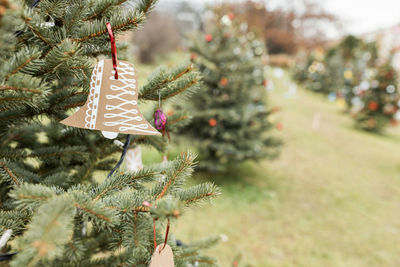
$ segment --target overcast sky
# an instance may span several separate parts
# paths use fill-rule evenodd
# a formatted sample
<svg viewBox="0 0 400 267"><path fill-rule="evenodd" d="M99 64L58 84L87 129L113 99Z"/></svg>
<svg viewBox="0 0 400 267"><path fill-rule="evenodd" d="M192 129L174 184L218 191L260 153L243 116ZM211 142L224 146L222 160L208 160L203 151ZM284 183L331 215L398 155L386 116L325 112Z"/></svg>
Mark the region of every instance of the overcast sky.
<svg viewBox="0 0 400 267"><path fill-rule="evenodd" d="M400 23L400 0L322 0L325 4L327 10L337 15L342 18L348 31L356 34L368 32L372 31L376 29L389 27L394 25Z"/></svg>
<svg viewBox="0 0 400 267"><path fill-rule="evenodd" d="M386 28L394 25L400 23L400 0L314 0L324 4L327 10L335 14L343 20L346 32L355 34L359 34L373 31L380 28ZM259 0L271 5L271 3L286 3L284 4L291 3L295 4L298 0ZM224 0L195 0L199 3L209 2L210 3L218 3ZM169 0L160 0L164 2ZM242 0L235 0L238 1Z"/></svg>

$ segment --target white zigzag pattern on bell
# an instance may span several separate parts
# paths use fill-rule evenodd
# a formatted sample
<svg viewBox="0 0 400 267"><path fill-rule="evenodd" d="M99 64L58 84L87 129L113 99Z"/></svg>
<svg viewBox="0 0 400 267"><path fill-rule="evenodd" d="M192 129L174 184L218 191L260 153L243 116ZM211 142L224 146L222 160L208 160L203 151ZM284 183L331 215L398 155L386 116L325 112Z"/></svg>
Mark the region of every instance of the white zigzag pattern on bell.
<svg viewBox="0 0 400 267"><path fill-rule="evenodd" d="M130 130L135 130L148 133L152 133L155 131L149 130L149 125L145 123L137 125L135 125L131 122L136 121L143 121L143 117L136 115L140 113L137 108L138 102L137 100L128 101L123 96L130 95L135 95L135 79L130 79L126 76L133 76L135 73L135 69L128 64L121 62L118 68L118 72L119 76L118 81L120 81L125 85L121 86L111 85L110 89L115 92L120 92L116 95L108 94L106 96L107 99L116 99L122 102L117 105L106 105L106 110L114 112L110 113L105 113L104 117L108 119L112 118L116 118L120 119L115 121L109 122L104 122L104 125L109 126L120 126L119 130L123 132ZM114 75L109 77L110 80L114 80ZM125 106L134 106L134 108L128 108Z"/></svg>
<svg viewBox="0 0 400 267"><path fill-rule="evenodd" d="M94 68L92 75L91 86L91 88L90 93L88 98L89 102L88 103L86 112L85 121L86 122L85 127L89 129L95 129L98 109L99 105L99 101L101 88L102 76L104 64L104 60L102 60L97 64L97 68Z"/></svg>

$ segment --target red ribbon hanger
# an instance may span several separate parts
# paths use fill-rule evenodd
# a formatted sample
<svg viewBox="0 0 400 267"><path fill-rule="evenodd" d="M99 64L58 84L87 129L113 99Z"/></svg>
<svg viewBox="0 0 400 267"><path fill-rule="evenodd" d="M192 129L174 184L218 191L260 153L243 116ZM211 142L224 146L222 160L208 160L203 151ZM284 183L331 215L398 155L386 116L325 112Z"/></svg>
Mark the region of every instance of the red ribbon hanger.
<svg viewBox="0 0 400 267"><path fill-rule="evenodd" d="M113 65L113 69L115 70L115 79L118 80L117 62L117 53L116 44L113 32L111 26L112 25L108 22L107 21L106 26L110 37L111 49Z"/></svg>

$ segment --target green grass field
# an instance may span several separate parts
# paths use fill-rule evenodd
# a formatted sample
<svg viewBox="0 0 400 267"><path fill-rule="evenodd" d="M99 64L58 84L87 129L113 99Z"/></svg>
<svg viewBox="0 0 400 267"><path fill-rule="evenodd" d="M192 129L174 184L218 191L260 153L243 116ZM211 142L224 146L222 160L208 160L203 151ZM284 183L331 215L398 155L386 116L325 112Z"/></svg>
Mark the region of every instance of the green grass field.
<svg viewBox="0 0 400 267"><path fill-rule="evenodd" d="M171 228L177 237L187 243L210 236L223 234L226 238L217 247L210 249L209 253L218 258L221 266L231 266L236 256L242 255L239 266L303 266L307 267L318 266L400 266L400 134L398 129L390 129L386 135L378 136L355 130L350 116L341 111L338 106L319 96L306 91L300 88L295 97L287 100L284 96L290 80L286 77L282 79L273 78L276 88L269 96L269 102L282 108L276 119L284 124L283 132L274 131L276 135L281 136L285 144L279 158L273 161L264 161L257 163L243 163L224 176L209 174L195 174L194 183L207 180L212 180L222 187L223 195L211 205L205 205L189 211ZM322 117L319 130L312 130L312 120L317 113ZM158 158L154 151L146 151L144 158ZM182 144L173 151L188 149Z"/></svg>

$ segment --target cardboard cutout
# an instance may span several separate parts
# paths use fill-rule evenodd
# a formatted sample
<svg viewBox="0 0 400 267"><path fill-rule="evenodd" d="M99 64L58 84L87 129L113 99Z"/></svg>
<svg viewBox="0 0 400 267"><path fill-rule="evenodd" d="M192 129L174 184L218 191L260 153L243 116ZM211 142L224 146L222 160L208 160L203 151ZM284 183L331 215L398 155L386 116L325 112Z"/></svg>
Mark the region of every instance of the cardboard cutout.
<svg viewBox="0 0 400 267"><path fill-rule="evenodd" d="M117 66L119 77L117 81L114 77L113 63L111 59L106 59L98 62L94 68L91 79L89 95L86 104L72 115L61 122L63 124L84 129L101 130L105 137L112 139L117 137L118 133L138 135L161 135L143 116L139 110L138 101L138 90L136 74L136 70L132 64L124 61L118 61Z"/></svg>

